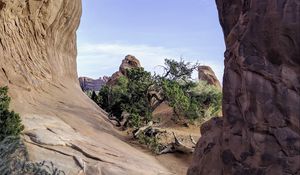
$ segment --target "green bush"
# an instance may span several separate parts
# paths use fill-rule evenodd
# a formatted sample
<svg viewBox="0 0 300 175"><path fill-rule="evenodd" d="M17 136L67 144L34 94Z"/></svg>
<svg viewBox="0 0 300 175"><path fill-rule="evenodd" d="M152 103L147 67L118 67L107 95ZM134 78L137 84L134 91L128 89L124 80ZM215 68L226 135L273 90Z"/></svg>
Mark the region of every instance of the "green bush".
<svg viewBox="0 0 300 175"><path fill-rule="evenodd" d="M163 146L160 142L159 144L159 138L155 137L151 137L147 136L143 133L142 133L138 135L138 139L139 143L147 146L147 148L149 148L153 153L158 154L159 154L159 153Z"/></svg>
<svg viewBox="0 0 300 175"><path fill-rule="evenodd" d="M146 124L152 120L152 113L159 104L166 101L173 109L175 116L180 117L184 117L192 121L200 119L201 120L217 115L221 109L221 104L222 92L215 87L203 82L196 83L192 80L191 76L193 72L198 66L198 64L192 64L183 60L177 61L166 58L164 67L165 71L165 74L152 76L151 73L146 71L142 68L137 68L127 69L127 77L123 76L118 79L116 85L112 86L105 86L101 89L97 98L93 95L93 99L98 100L101 107L121 121L123 112L129 113L129 119L128 123L130 127L139 127ZM151 106L148 91L155 91L162 99L157 100L160 103L154 105L155 107Z"/></svg>
<svg viewBox="0 0 300 175"><path fill-rule="evenodd" d="M182 88L181 87L176 81L164 80L162 84L162 86L166 100L171 107L172 107L174 112L177 117L184 115L184 112L188 110L189 108L190 103L189 98Z"/></svg>
<svg viewBox="0 0 300 175"><path fill-rule="evenodd" d="M222 109L222 91L216 87L212 85L207 84L207 82L203 81L199 81L201 82L198 82L196 87L192 89L191 93L191 97L193 101L199 104L200 112L200 118L204 119L205 120L215 116L219 115Z"/></svg>
<svg viewBox="0 0 300 175"><path fill-rule="evenodd" d="M191 121L194 121L200 118L201 118L202 115L203 117L202 113L203 115L203 111L202 111L200 106L201 106L196 100L192 99L191 98L189 102L189 106L188 108L184 113L185 117Z"/></svg>
<svg viewBox="0 0 300 175"><path fill-rule="evenodd" d="M147 98L147 92L149 87L152 83L152 77L150 73L145 71L143 68L134 68L130 69L127 69L127 77L121 76L117 81L116 85L112 86L103 86L99 93L99 98L100 106L112 115L122 121L122 113L126 111L126 112L130 114L129 120L128 122L131 127L137 127L144 123L147 123L151 118L151 108Z"/></svg>
<svg viewBox="0 0 300 175"><path fill-rule="evenodd" d="M65 172L59 169L51 162L46 161L38 162L29 162L27 158L28 158L28 154L26 148L24 144L19 137L11 136L9 136L0 142L0 169L1 175L65 175Z"/></svg>
<svg viewBox="0 0 300 175"><path fill-rule="evenodd" d="M24 126L21 123L21 119L19 115L13 111L9 111L10 96L9 98L7 94L8 92L8 88L6 87L0 87L0 141L2 141L5 137L10 136L17 136L24 130Z"/></svg>
<svg viewBox="0 0 300 175"><path fill-rule="evenodd" d="M91 97L90 97L95 103L99 105L99 98L95 91L92 91Z"/></svg>
<svg viewBox="0 0 300 175"><path fill-rule="evenodd" d="M100 90L98 94L99 104L99 106L103 108L104 110L108 110L109 104L109 94L110 90L109 86L105 85L106 86L103 86Z"/></svg>
<svg viewBox="0 0 300 175"><path fill-rule="evenodd" d="M139 128L142 122L141 120L142 118L141 116L135 113L131 113L129 117L129 123L128 123L130 127L137 128Z"/></svg>
<svg viewBox="0 0 300 175"><path fill-rule="evenodd" d="M185 62L182 58L180 61L178 61L171 59L165 59L164 70L165 68L165 74L162 76L165 78L174 81L182 80L185 81L191 78L193 71L198 68L199 64L197 64L199 63L193 64L189 62Z"/></svg>
<svg viewBox="0 0 300 175"><path fill-rule="evenodd" d="M201 120L206 120L219 114L221 110L222 92L216 87L212 85L208 85L205 81L201 81L198 83L191 83L187 81L188 86L183 83L175 81L168 80L164 80L162 84L163 89L166 100L173 109L175 116L179 117L182 116L192 121L200 119Z"/></svg>
<svg viewBox="0 0 300 175"><path fill-rule="evenodd" d="M117 81L116 85L112 86L110 86L106 85L101 88L98 95L98 99L100 107L107 111L109 113L121 120L121 115L123 111L123 106L125 102L126 104L127 99L128 83L128 81L126 77L125 76L121 76Z"/></svg>
<svg viewBox="0 0 300 175"><path fill-rule="evenodd" d="M9 105L11 98L7 95L8 91L8 87L0 87L0 169L1 175L18 175L25 174L29 175L33 174L54 175L64 175L65 173L54 166L53 162L47 162L45 161L36 163L28 162L28 156L26 148L24 144L19 136L24 129L24 127L21 123L21 119L19 115L13 111L9 111Z"/></svg>

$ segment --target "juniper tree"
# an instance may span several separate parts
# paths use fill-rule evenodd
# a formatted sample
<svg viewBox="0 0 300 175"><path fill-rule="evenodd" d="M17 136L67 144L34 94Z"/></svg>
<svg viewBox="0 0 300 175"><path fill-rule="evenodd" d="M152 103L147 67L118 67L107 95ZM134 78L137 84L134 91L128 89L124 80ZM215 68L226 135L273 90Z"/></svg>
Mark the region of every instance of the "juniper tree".
<svg viewBox="0 0 300 175"><path fill-rule="evenodd" d="M23 131L24 127L21 123L21 119L19 115L13 111L10 111L9 108L9 104L11 100L7 93L8 93L8 87L0 87L0 141L2 141L5 137L10 136L17 136Z"/></svg>

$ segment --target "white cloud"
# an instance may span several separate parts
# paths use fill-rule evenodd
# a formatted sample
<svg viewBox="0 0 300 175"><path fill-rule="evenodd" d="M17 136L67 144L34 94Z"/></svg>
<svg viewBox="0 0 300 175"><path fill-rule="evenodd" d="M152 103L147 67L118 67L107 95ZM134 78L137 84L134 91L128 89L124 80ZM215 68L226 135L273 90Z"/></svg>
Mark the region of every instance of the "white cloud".
<svg viewBox="0 0 300 175"><path fill-rule="evenodd" d="M115 43L112 44L108 43L101 43L99 44L83 44L78 46L78 60L77 60L79 76L88 76L93 78L97 78L100 76L108 75L109 76L116 71L117 71L122 60L126 55L130 54L136 56L140 61L143 67L147 70L153 72L160 72L158 65L163 65L165 58L177 59L184 55L186 57L193 54L192 52L186 49L171 48L167 48L155 46L143 45L135 45ZM221 78L223 71L223 63L218 63L211 61L213 59L202 59L200 60L190 59L186 61L197 62L211 66L216 73L219 79Z"/></svg>

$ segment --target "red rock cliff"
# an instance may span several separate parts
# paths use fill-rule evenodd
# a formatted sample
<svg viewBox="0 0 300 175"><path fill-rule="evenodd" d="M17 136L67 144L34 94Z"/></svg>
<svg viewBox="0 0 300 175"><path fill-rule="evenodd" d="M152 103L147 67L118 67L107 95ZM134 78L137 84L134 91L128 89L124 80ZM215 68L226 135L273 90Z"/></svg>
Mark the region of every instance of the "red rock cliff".
<svg viewBox="0 0 300 175"><path fill-rule="evenodd" d="M206 129L198 143L193 162L188 172L189 175L249 174L253 175L258 174L276 175L283 174L300 174L300 0L216 0L220 21L224 33L226 46L225 59L225 70L223 82L224 97L223 102L223 120L215 119L205 125L211 126Z"/></svg>

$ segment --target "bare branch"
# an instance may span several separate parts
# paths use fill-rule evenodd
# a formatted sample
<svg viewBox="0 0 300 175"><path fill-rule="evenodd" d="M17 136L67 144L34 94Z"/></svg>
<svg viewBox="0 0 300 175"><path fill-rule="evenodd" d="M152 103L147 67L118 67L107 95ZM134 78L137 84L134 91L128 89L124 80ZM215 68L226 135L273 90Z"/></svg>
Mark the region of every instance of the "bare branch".
<svg viewBox="0 0 300 175"><path fill-rule="evenodd" d="M193 137L190 135L190 139L193 144L196 145L197 144Z"/></svg>

